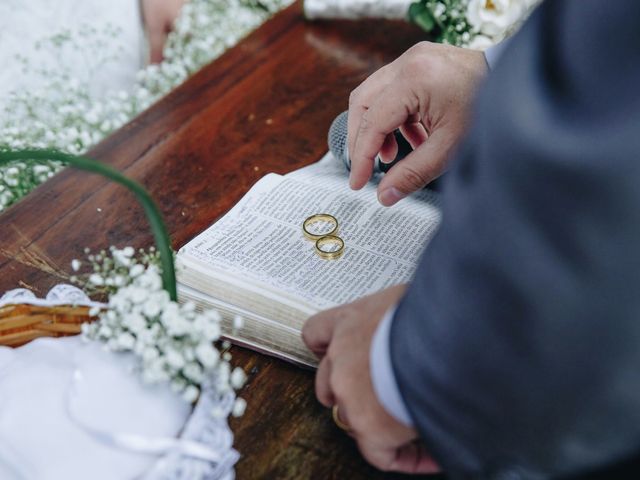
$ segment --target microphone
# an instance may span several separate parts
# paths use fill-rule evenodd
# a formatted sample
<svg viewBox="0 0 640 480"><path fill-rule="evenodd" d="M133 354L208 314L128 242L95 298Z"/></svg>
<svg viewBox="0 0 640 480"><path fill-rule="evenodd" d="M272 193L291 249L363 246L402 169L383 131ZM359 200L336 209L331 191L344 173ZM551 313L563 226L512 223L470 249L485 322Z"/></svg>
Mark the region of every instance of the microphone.
<svg viewBox="0 0 640 480"><path fill-rule="evenodd" d="M344 111L337 116L332 123L328 135L328 142L329 150L336 159L343 162L349 171L351 167L351 161L349 157L347 137L348 127L348 112ZM393 132L398 146L398 152L394 160L389 163L382 162L378 154L376 157L374 167L374 172L386 173L399 161L404 158L413 150L411 146L398 129Z"/></svg>

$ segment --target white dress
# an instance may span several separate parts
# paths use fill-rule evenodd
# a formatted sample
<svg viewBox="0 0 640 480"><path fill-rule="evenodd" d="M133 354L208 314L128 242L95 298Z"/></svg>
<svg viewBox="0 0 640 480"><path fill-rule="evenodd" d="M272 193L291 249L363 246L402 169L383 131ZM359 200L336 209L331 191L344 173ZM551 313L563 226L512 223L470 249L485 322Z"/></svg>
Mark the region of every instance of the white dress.
<svg viewBox="0 0 640 480"><path fill-rule="evenodd" d="M7 94L18 89L32 89L43 85L44 79L41 75L25 74L21 63L15 55L25 57L31 66L68 72L82 81L89 80L92 86L91 93L98 97L110 89L129 90L135 80L135 74L143 66L145 55L145 43L138 0L0 0L0 108L6 104ZM59 34L68 33L78 40L78 49L64 48L58 56L48 48L37 49L37 42ZM83 42L89 29L95 29L99 35L90 34L94 38L104 38L108 40L99 48L101 57L117 56L117 61L110 62L102 68L95 68L96 53L91 41ZM117 29L117 35L111 36L101 33L108 29Z"/></svg>

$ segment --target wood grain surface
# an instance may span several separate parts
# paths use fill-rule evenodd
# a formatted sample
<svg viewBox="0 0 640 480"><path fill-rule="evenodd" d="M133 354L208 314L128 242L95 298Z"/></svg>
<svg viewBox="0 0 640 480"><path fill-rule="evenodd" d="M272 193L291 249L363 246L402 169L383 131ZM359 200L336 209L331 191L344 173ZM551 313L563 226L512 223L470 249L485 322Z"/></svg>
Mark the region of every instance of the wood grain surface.
<svg viewBox="0 0 640 480"><path fill-rule="evenodd" d="M94 148L88 155L110 164L145 185L156 199L167 223L174 248L180 247L230 209L257 180L269 172L285 173L318 160L326 151L326 133L333 118L347 106L349 92L371 73L423 38L416 28L402 22L306 22L297 3L275 17L169 95ZM23 285L41 296L53 285L68 280L71 259L83 256L83 248L101 249L113 245L150 246L153 241L142 210L128 192L96 176L67 169L0 216L0 292ZM313 391L313 373L234 346L234 363L244 367L250 378L241 395L249 402L245 416L231 422L236 437L235 446L243 454L236 471L239 479L352 479L401 478L376 471L362 460L352 440L334 426L327 411L316 402Z"/></svg>

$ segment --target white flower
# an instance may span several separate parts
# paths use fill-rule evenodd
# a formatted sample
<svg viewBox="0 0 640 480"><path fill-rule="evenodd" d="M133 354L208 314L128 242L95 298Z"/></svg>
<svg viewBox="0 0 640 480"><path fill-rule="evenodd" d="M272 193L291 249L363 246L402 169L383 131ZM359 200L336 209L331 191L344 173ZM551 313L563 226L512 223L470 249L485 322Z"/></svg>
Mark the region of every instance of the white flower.
<svg viewBox="0 0 640 480"><path fill-rule="evenodd" d="M501 38L520 21L523 19L530 6L530 0L470 0L467 9L467 18L470 24L480 33L493 38Z"/></svg>
<svg viewBox="0 0 640 480"><path fill-rule="evenodd" d="M161 312L163 305L159 304L154 298L149 298L143 305L143 309L144 315L150 318L156 317Z"/></svg>
<svg viewBox="0 0 640 480"><path fill-rule="evenodd" d="M158 271L156 267L150 265L146 271L135 279L135 283L142 288L146 289L150 291L154 291L159 290L162 286L162 280Z"/></svg>
<svg viewBox="0 0 640 480"><path fill-rule="evenodd" d="M73 259L71 263L72 270L76 272L80 269L81 265L81 263L79 260L75 259Z"/></svg>
<svg viewBox="0 0 640 480"><path fill-rule="evenodd" d="M204 379L204 374L202 368L196 363L193 362L186 365L182 370L182 372L186 378L196 383L200 384Z"/></svg>
<svg viewBox="0 0 640 480"><path fill-rule="evenodd" d="M217 350L213 346L213 345L207 342L202 342L196 347L195 351L195 355L198 360L205 368L209 369L213 367L218 363L219 359L219 354Z"/></svg>
<svg viewBox="0 0 640 480"><path fill-rule="evenodd" d="M134 304L141 304L148 299L149 293L143 288L138 287L134 286L130 286L123 290L123 292L126 292L127 298Z"/></svg>
<svg viewBox="0 0 640 480"><path fill-rule="evenodd" d="M189 333L190 328L191 324L185 319L178 315L179 316L172 316L165 318L163 315L163 322L168 334L174 337L180 337L185 335Z"/></svg>
<svg viewBox="0 0 640 480"><path fill-rule="evenodd" d="M232 387L237 390L243 387L246 381L247 377L244 371L240 367L236 367L233 371L230 377L230 382Z"/></svg>
<svg viewBox="0 0 640 480"><path fill-rule="evenodd" d="M232 415L235 417L239 417L243 415L245 413L247 404L245 400L241 398L236 398L232 410Z"/></svg>
<svg viewBox="0 0 640 480"><path fill-rule="evenodd" d="M122 324L125 326L131 331L136 334L140 333L146 329L147 323L143 316L134 312L123 315Z"/></svg>
<svg viewBox="0 0 640 480"><path fill-rule="evenodd" d="M153 384L162 382L168 380L169 376L165 370L163 361L160 359L156 359L145 366L142 373L143 381L147 383Z"/></svg>
<svg viewBox="0 0 640 480"><path fill-rule="evenodd" d="M196 401L198 397L200 392L198 388L193 385L188 385L185 389L182 395L182 397L185 401L189 403L193 403Z"/></svg>
<svg viewBox="0 0 640 480"><path fill-rule="evenodd" d="M495 42L490 38L484 35L477 35L468 43L467 48L474 50L478 50L483 51L493 46Z"/></svg>
<svg viewBox="0 0 640 480"><path fill-rule="evenodd" d="M175 349L171 348L164 352L164 357L168 365L174 369L179 370L183 368L186 364L185 360L181 354Z"/></svg>
<svg viewBox="0 0 640 480"><path fill-rule="evenodd" d="M129 333L126 332L119 335L117 339L117 347L124 350L130 350L134 347L135 343L135 337Z"/></svg>
<svg viewBox="0 0 640 480"><path fill-rule="evenodd" d="M158 358L160 354L159 353L157 349L153 347L149 347L144 350L142 354L142 358L145 363L149 363Z"/></svg>
<svg viewBox="0 0 640 480"><path fill-rule="evenodd" d="M193 325L193 334L194 338L201 338L208 342L212 342L217 341L220 337L221 331L218 319L213 320L211 315L205 315L196 316Z"/></svg>
<svg viewBox="0 0 640 480"><path fill-rule="evenodd" d="M181 378L176 378L171 381L170 386L171 390L175 393L183 392L186 388L187 384L185 380Z"/></svg>
<svg viewBox="0 0 640 480"><path fill-rule="evenodd" d="M100 286L104 285L104 278L100 275L96 273L93 274L92 273L87 281L95 286Z"/></svg>
<svg viewBox="0 0 640 480"><path fill-rule="evenodd" d="M109 306L113 311L120 312L128 312L131 307L131 303L127 297L127 296L123 294L123 289L118 292L110 297L109 302ZM113 313L111 311L107 313Z"/></svg>
<svg viewBox="0 0 640 480"><path fill-rule="evenodd" d="M182 305L170 300L169 294L163 289L151 290L141 285L153 285L161 272L153 264L137 275L141 282L133 281L128 272L115 262L104 252L93 254L86 252L95 274L105 281L109 280L113 283L124 283L110 296L108 308L93 308L91 313L99 313L97 323L82 325L83 340L93 339L102 341L108 351L131 351L138 359L138 368L144 382L151 383L169 382L172 390L182 396L186 401L196 402L205 379L210 379L217 394L227 394L233 396L233 391L241 388L248 378L241 368L232 369L229 363L231 356L227 350L222 356L212 342L219 339L221 315L215 310L198 313L193 302ZM110 248L111 256L118 252L133 261L131 267L157 261L153 249L148 255L141 251L142 264L138 264L133 256L135 252ZM246 405L243 400L233 406L236 415L242 414ZM244 320L237 316L233 321L234 328L241 328ZM218 414L224 416L230 413L227 406ZM228 349L231 345L225 340L222 347ZM124 279L120 282L114 281L119 274Z"/></svg>
<svg viewBox="0 0 640 480"><path fill-rule="evenodd" d="M142 274L145 270L144 266L140 264L135 264L130 268L129 273L130 277L133 278L137 277Z"/></svg>
<svg viewBox="0 0 640 480"><path fill-rule="evenodd" d="M104 324L101 324L99 328L97 334L102 337L104 338L108 338L112 336L113 332L113 330L108 326Z"/></svg>

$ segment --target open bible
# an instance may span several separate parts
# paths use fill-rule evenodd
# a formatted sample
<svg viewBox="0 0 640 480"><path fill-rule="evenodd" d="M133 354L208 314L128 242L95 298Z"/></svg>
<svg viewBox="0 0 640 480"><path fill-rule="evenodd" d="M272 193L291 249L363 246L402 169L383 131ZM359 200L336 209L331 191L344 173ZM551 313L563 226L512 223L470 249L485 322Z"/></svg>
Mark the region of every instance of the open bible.
<svg viewBox="0 0 640 480"><path fill-rule="evenodd" d="M227 338L242 345L298 363L313 366L317 361L301 340L300 333L305 320L316 312L351 301L389 286L409 281L424 247L436 230L440 219L437 194L428 190L417 192L390 208L382 207L377 200L375 179L357 193L349 189L345 167L327 154L320 162L285 175L267 174L228 213L182 248L176 256L180 300L194 302L198 308L216 308L223 316L223 332ZM338 234L345 242L343 255L335 259L323 259L315 252L314 243L303 235L302 225L306 218L317 213L329 213L339 221ZM245 320L242 329L232 329L233 319L239 315Z"/></svg>

